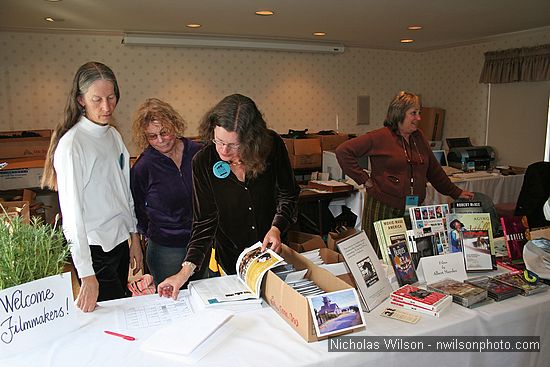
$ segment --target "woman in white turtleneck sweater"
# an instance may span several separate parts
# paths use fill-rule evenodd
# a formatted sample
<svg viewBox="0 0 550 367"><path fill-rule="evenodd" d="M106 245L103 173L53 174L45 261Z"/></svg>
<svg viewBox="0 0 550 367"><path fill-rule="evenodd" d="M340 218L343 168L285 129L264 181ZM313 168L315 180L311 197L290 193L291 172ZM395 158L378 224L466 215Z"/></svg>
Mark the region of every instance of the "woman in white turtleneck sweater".
<svg viewBox="0 0 550 367"><path fill-rule="evenodd" d="M112 70L102 63L90 62L80 67L75 76L66 109L64 121L56 127L48 153L42 185L58 190L65 236L69 242L73 261L82 284L75 304L85 312L94 311L97 302L128 296L127 284L128 272L131 262L136 264L135 272L142 268L142 256L140 243L136 231L136 221L129 183L129 154L118 132L110 123L119 98L118 84Z"/></svg>

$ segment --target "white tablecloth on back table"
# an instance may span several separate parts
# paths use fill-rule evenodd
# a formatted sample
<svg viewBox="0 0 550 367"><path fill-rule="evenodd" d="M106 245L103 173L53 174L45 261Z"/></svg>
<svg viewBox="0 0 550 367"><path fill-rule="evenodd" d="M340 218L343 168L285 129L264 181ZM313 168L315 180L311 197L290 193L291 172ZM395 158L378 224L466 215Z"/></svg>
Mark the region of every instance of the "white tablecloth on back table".
<svg viewBox="0 0 550 367"><path fill-rule="evenodd" d="M457 186L464 190L474 192L479 192L488 195L492 200L494 204L516 202L523 183L524 174L519 175L511 175L507 176L497 175L492 175L487 177L460 179L452 179ZM426 198L423 205L442 204L450 204L453 200L451 197L443 195L436 191L429 183L427 189Z"/></svg>

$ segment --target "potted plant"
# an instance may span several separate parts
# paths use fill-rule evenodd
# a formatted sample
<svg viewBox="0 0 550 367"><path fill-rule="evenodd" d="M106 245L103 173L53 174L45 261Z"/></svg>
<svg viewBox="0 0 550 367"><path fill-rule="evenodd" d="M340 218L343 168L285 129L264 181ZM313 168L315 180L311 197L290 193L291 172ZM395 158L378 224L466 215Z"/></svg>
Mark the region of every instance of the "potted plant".
<svg viewBox="0 0 550 367"><path fill-rule="evenodd" d="M0 290L4 289L53 275L61 274L67 261L69 249L65 242L62 232L57 225L57 219L54 226L43 223L39 218L33 217L29 223L25 223L22 217L8 214L4 206L0 204Z"/></svg>

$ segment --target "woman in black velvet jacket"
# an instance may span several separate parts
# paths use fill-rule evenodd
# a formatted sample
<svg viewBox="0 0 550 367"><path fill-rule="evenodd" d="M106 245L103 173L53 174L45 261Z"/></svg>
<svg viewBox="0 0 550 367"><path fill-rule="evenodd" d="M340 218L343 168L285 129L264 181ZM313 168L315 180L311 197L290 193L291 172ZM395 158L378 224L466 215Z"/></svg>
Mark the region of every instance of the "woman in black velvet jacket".
<svg viewBox="0 0 550 367"><path fill-rule="evenodd" d="M178 290L202 263L209 248L216 242L216 259L226 273L235 274L236 261L243 249L259 241L263 243L262 249L269 247L275 251L281 248L281 237L296 219L297 205L299 191L284 143L278 134L268 129L259 110L251 99L235 93L223 99L207 114L200 128L202 138L209 142L193 159L193 227L186 258L180 271L160 284L157 292L162 296L177 298Z"/></svg>

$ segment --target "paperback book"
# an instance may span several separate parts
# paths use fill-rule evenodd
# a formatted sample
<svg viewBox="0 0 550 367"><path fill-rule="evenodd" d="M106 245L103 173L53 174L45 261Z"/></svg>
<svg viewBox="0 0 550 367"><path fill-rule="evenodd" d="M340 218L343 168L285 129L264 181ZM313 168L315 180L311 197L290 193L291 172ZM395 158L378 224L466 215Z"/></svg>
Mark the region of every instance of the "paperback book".
<svg viewBox="0 0 550 367"><path fill-rule="evenodd" d="M513 297L521 293L520 289L498 281L486 276L482 276L480 277L472 278L465 281L465 282L487 290L488 296L496 301L500 301L509 298Z"/></svg>
<svg viewBox="0 0 550 367"><path fill-rule="evenodd" d="M407 246L406 240L404 237L403 240L394 244L389 247L390 253L390 259L398 282L399 286L416 283L418 280L417 276L410 253Z"/></svg>
<svg viewBox="0 0 550 367"><path fill-rule="evenodd" d="M541 292L546 291L549 287L545 284L540 282L536 283L530 283L525 279L523 271L517 271L515 272L505 273L494 276L493 279L511 286L517 287L521 291L520 295L527 296Z"/></svg>
<svg viewBox="0 0 550 367"><path fill-rule="evenodd" d="M419 206L409 208L409 212L412 228L415 232L417 238L421 237L432 236L432 240L435 244L435 249L434 254L436 255L450 252L448 243L447 232L446 215L449 214L449 209L448 204L440 204L442 205Z"/></svg>
<svg viewBox="0 0 550 367"><path fill-rule="evenodd" d="M453 213L457 214L466 213L483 213L482 203L479 201L473 201L467 200L469 201L456 201L451 204L451 208Z"/></svg>
<svg viewBox="0 0 550 367"><path fill-rule="evenodd" d="M388 297L392 290L391 286L385 274L385 272L369 240L364 231L361 231L338 243L336 243L355 281L361 299L369 312L384 301Z"/></svg>
<svg viewBox="0 0 550 367"><path fill-rule="evenodd" d="M529 227L526 216L513 216L509 217L500 217L509 259L512 264L523 263L523 249L526 243L531 239L530 234Z"/></svg>
<svg viewBox="0 0 550 367"><path fill-rule="evenodd" d="M390 303L392 305L400 307L404 309L409 310L420 312L420 313L425 314L436 317L440 317L444 309L436 311L416 305L403 301L399 301L393 298L391 298Z"/></svg>
<svg viewBox="0 0 550 367"><path fill-rule="evenodd" d="M461 282L448 278L427 286L429 290L437 291L443 293L453 296L453 302L465 307L471 307L475 304L483 301L487 298L488 294L487 290L468 283Z"/></svg>
<svg viewBox="0 0 550 367"><path fill-rule="evenodd" d="M496 270L496 259L493 238L491 221L489 213L479 213L477 214L452 214L448 215L447 219L450 243L452 252L462 252L465 260L466 271L470 272L475 271L485 271Z"/></svg>
<svg viewBox="0 0 550 367"><path fill-rule="evenodd" d="M205 306L238 301L254 299L259 299L261 283L264 275L269 269L284 261L281 257L269 248L261 252L262 243L259 242L254 245L243 250L238 259L236 265L237 275L212 278L208 278L190 282L189 287L192 293L197 293Z"/></svg>
<svg viewBox="0 0 550 367"><path fill-rule="evenodd" d="M452 297L446 294L440 292L425 290L412 285L405 285L392 292L390 296L392 301L400 303L408 304L422 308L431 311L441 311L450 305L452 301Z"/></svg>
<svg viewBox="0 0 550 367"><path fill-rule="evenodd" d="M394 244L407 239L407 230L405 222L403 218L394 218L392 219L381 220L374 223L374 226L378 240L383 262L387 265L391 267L391 262L389 254L389 247Z"/></svg>

